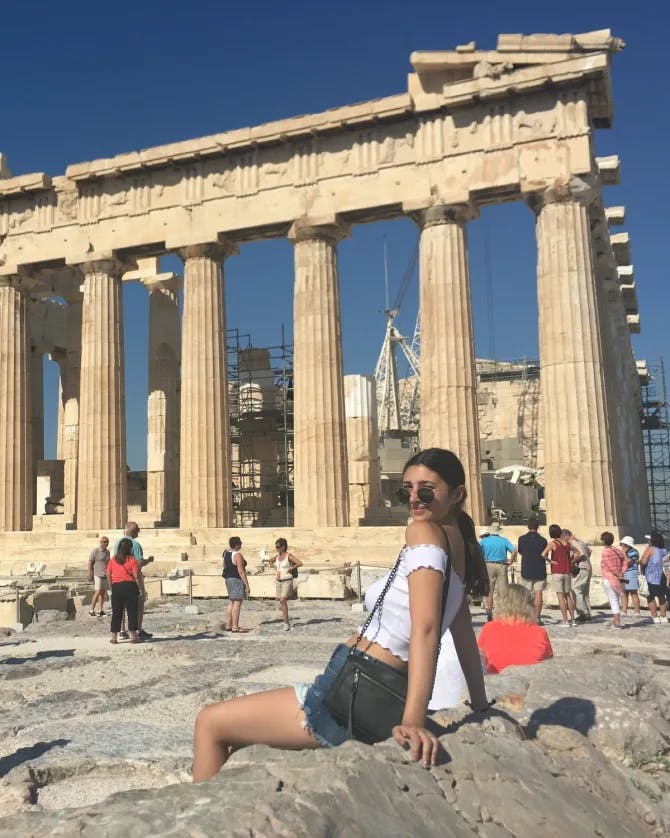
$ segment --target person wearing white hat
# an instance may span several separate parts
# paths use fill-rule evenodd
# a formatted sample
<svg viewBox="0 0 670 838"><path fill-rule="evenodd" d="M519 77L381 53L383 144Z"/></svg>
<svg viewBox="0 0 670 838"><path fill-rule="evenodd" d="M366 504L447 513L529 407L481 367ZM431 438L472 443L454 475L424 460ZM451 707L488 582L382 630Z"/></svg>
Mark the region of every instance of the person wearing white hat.
<svg viewBox="0 0 670 838"><path fill-rule="evenodd" d="M625 536L619 541L620 545L627 557L629 562L628 566L623 575L624 581L624 589L621 595L621 617L624 618L628 616L628 604L629 594L632 601L633 609L633 616L640 617L639 580L639 567L640 555L635 546L634 539L630 536Z"/></svg>

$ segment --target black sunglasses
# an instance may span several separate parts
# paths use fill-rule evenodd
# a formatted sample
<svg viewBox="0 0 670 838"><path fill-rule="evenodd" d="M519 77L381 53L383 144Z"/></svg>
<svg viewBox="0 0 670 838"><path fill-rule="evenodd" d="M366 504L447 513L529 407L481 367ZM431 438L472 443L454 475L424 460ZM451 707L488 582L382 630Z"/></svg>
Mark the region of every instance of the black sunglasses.
<svg viewBox="0 0 670 838"><path fill-rule="evenodd" d="M430 487L423 486L419 488L416 493L416 495L419 501L424 504L431 504L435 497L435 491ZM397 489L395 494L399 501L404 504L409 503L411 496L411 491L406 488L402 487Z"/></svg>

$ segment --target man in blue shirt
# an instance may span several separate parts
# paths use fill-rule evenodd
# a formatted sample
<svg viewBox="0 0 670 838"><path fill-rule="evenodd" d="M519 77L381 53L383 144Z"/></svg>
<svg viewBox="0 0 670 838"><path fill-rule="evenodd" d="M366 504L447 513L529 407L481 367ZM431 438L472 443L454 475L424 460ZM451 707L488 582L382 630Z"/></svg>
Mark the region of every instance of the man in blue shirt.
<svg viewBox="0 0 670 838"><path fill-rule="evenodd" d="M492 613L494 590L501 594L506 590L508 582L507 575L507 567L515 560L517 552L513 544L499 533L500 527L499 522L493 522L489 527L483 528L480 532L480 539L479 543L482 549L486 563L490 584L490 591L485 604L488 622L494 618Z"/></svg>

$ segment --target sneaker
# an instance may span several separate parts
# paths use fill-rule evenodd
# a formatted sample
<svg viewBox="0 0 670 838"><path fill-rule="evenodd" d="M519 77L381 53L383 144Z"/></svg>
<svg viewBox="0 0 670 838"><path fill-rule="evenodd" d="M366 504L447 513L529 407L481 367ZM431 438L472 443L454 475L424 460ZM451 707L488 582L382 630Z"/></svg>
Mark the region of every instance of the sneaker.
<svg viewBox="0 0 670 838"><path fill-rule="evenodd" d="M658 616L657 615L654 619L654 621L655 623L660 625L661 624L665 621L664 620L662 617Z"/></svg>
<svg viewBox="0 0 670 838"><path fill-rule="evenodd" d="M129 635L127 631L120 631L118 636L124 639L129 639Z"/></svg>
<svg viewBox="0 0 670 838"><path fill-rule="evenodd" d="M558 625L559 627L563 627L563 628L567 627L571 627L572 624L570 622L566 621L561 621Z"/></svg>
<svg viewBox="0 0 670 838"><path fill-rule="evenodd" d="M143 629L139 629L137 633L138 637L143 640L147 639L151 639L153 636L153 634L147 632Z"/></svg>
<svg viewBox="0 0 670 838"><path fill-rule="evenodd" d="M289 631L291 627L289 622L285 622L287 623L284 623L284 629L285 631Z"/></svg>
<svg viewBox="0 0 670 838"><path fill-rule="evenodd" d="M621 611L623 612L620 612L620 617L623 619L628 617L628 614L629 613Z"/></svg>
<svg viewBox="0 0 670 838"><path fill-rule="evenodd" d="M89 610L89 615L90 617L94 617L97 616L95 611Z"/></svg>
<svg viewBox="0 0 670 838"><path fill-rule="evenodd" d="M577 625L577 621L573 619L574 620L570 620L569 623L570 627L576 627Z"/></svg>
<svg viewBox="0 0 670 838"><path fill-rule="evenodd" d="M97 615L98 617L102 617L106 616L106 612L102 611L99 611Z"/></svg>

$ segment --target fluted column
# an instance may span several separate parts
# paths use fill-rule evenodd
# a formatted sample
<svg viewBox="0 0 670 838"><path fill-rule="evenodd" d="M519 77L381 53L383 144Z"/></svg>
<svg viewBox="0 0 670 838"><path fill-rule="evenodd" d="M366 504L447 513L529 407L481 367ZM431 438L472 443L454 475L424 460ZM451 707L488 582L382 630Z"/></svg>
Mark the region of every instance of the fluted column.
<svg viewBox="0 0 670 838"><path fill-rule="evenodd" d="M147 278L142 281L149 292L149 337L148 378L147 511L157 523L177 523L179 512L179 363L181 352L181 327L178 300L178 282L173 275L159 275L154 278Z"/></svg>
<svg viewBox="0 0 670 838"><path fill-rule="evenodd" d="M294 305L294 486L295 526L305 528L349 525L348 478L337 250L337 242L348 233L345 228L335 223L317 226L302 221L294 223L289 234L294 244L295 278Z"/></svg>
<svg viewBox="0 0 670 838"><path fill-rule="evenodd" d="M346 428L348 463L350 526L358 526L371 509L381 507L380 467L378 449L378 437L377 408L374 376L348 375L344 377Z"/></svg>
<svg viewBox="0 0 670 838"><path fill-rule="evenodd" d="M41 348L37 346L31 346L31 440L32 448L33 480L36 486L38 466L39 461L44 459L44 397L43 374L43 354ZM33 513L43 514L44 510L37 510L34 505ZM35 504L35 492L33 499Z"/></svg>
<svg viewBox="0 0 670 838"><path fill-rule="evenodd" d="M421 400L420 443L422 448L440 447L452 450L462 461L465 471L469 510L476 522L485 522L481 481L479 432L476 396L476 375L466 228L467 222L476 216L476 210L469 204L447 206L436 206L423 211L418 218L421 228L420 240Z"/></svg>
<svg viewBox="0 0 670 838"><path fill-rule="evenodd" d="M22 288L18 277L1 277L0 282L0 530L15 531L32 530L33 500L33 470L31 418L31 371L27 292Z"/></svg>
<svg viewBox="0 0 670 838"><path fill-rule="evenodd" d="M79 450L77 474L77 498L76 519L77 529L119 529L124 525L127 514L127 483L123 322L121 277L124 267L112 258L101 258L81 264L84 275L83 291L79 422Z"/></svg>
<svg viewBox="0 0 670 838"><path fill-rule="evenodd" d="M184 261L184 291L182 333L180 476L180 528L227 527L231 525L232 512L231 462L225 330L225 302L222 264L224 257L236 251L232 245L201 245L181 249L180 254Z"/></svg>
<svg viewBox="0 0 670 838"><path fill-rule="evenodd" d="M66 337L65 356L60 363L61 377L62 430L61 434L62 456L64 463L64 513L67 523L76 522L77 485L79 448L79 425L82 337L82 307L83 295L79 292L72 292L67 297L68 307L66 315Z"/></svg>
<svg viewBox="0 0 670 838"><path fill-rule="evenodd" d="M531 202L537 213L539 341L542 395L544 404L545 487L548 515L551 520L570 527L583 538L595 538L603 526L615 527L617 523L613 481L612 440L608 426L603 357L588 212L588 204L593 196L587 186L575 179L571 184L552 184Z"/></svg>

